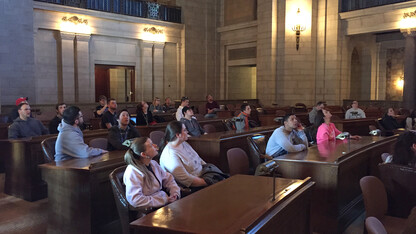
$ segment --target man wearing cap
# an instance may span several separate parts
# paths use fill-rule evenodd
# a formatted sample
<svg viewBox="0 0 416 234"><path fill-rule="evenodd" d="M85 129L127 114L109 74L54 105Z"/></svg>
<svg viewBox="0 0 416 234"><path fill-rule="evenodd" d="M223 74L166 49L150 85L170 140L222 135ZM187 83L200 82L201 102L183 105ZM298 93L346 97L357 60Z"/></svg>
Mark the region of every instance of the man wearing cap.
<svg viewBox="0 0 416 234"><path fill-rule="evenodd" d="M8 132L8 138L11 139L23 138L48 134L48 131L39 120L30 117L31 110L29 104L23 102L18 105L18 109L19 117L14 120L12 125L10 125Z"/></svg>
<svg viewBox="0 0 416 234"><path fill-rule="evenodd" d="M16 107L13 108L10 113L8 117L8 123L13 123L14 120L19 117L18 108L17 106L21 103L28 103L28 97L21 97L17 99L15 103L16 103Z"/></svg>
<svg viewBox="0 0 416 234"><path fill-rule="evenodd" d="M205 134L205 132L198 122L193 116L194 115L193 111L190 107L186 106L184 108L183 106L182 112L184 116L180 121L184 124L187 130L189 135L194 136L199 136L203 134Z"/></svg>

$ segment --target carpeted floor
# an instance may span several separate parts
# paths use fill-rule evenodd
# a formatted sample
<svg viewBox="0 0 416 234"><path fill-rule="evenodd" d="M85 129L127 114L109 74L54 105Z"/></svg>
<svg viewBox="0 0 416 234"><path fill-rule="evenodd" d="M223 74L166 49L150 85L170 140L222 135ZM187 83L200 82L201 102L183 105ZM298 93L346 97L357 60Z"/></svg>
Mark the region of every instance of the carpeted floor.
<svg viewBox="0 0 416 234"><path fill-rule="evenodd" d="M0 234L41 234L46 233L47 225L47 199L40 200L35 202L28 202L24 200L7 195L3 193L4 189L4 173L0 173Z"/></svg>

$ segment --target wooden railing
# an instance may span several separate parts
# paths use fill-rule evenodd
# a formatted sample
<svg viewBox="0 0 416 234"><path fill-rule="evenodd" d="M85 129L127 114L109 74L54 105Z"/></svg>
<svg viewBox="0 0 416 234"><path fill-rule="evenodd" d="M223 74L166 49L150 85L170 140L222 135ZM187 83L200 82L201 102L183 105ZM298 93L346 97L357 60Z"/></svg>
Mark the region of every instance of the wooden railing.
<svg viewBox="0 0 416 234"><path fill-rule="evenodd" d="M144 1L132 0L33 0L35 1L44 2L68 6L87 9L94 10L139 17L152 19L171 22L177 23L181 23L181 8L179 7L162 5L157 3Z"/></svg>
<svg viewBox="0 0 416 234"><path fill-rule="evenodd" d="M410 1L412 0L342 0L341 11L342 12L346 12L351 11L368 8L386 5L403 2Z"/></svg>

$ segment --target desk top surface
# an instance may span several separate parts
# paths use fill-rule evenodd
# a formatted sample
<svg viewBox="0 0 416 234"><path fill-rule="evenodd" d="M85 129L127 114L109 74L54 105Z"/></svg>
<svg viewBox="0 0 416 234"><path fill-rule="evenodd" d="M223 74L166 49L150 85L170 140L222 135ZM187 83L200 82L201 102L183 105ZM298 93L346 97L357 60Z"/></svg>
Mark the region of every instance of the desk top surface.
<svg viewBox="0 0 416 234"><path fill-rule="evenodd" d="M307 151L304 151L296 153L290 153L276 158L276 160L298 160L313 162L332 163L336 164L342 161L342 156L347 156L366 148L376 146L381 143L395 139L397 136L388 137L374 136L364 136L359 140L349 140L347 139L342 141L340 140L332 141L323 143L309 147Z"/></svg>
<svg viewBox="0 0 416 234"><path fill-rule="evenodd" d="M273 177L266 177L242 175L235 175L228 179L213 185L159 209L131 223L131 226L135 228L156 228L175 231L193 233L235 233L249 226L272 208L282 203L283 198L291 194L306 183L310 179L300 180L276 178L276 200L272 201Z"/></svg>
<svg viewBox="0 0 416 234"><path fill-rule="evenodd" d="M107 153L98 156L82 159L70 159L57 162L53 162L45 164L40 165L41 168L56 169L64 169L85 170L90 171L104 167L110 164L124 162L124 155L126 151L122 150L123 151L118 150L114 151L110 151Z"/></svg>

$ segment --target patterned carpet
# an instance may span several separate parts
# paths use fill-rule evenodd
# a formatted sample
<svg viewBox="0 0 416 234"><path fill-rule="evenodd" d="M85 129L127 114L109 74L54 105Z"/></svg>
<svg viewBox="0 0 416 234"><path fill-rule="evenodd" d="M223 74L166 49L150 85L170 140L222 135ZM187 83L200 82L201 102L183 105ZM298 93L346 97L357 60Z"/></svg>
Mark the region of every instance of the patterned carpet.
<svg viewBox="0 0 416 234"><path fill-rule="evenodd" d="M4 187L4 172L0 176L0 233L3 234L39 234L46 233L47 225L47 199L40 200L35 202L28 202L24 200L7 195L3 193Z"/></svg>

